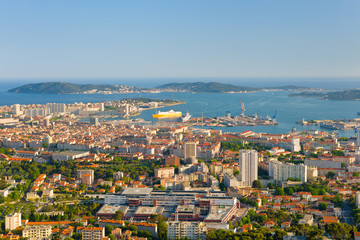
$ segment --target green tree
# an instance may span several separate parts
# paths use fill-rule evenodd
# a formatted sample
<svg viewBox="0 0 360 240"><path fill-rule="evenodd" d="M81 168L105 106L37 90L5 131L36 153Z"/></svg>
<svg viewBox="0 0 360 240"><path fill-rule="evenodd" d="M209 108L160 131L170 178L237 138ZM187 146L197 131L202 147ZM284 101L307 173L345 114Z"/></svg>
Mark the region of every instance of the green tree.
<svg viewBox="0 0 360 240"><path fill-rule="evenodd" d="M277 196L281 196L285 195L284 191L281 187L277 187L275 191L275 195Z"/></svg>
<svg viewBox="0 0 360 240"><path fill-rule="evenodd" d="M274 189L275 188L272 182L271 182L266 186L270 189Z"/></svg>
<svg viewBox="0 0 360 240"><path fill-rule="evenodd" d="M123 214L124 213L120 210L119 210L115 212L115 214L114 218L117 220L122 220Z"/></svg>
<svg viewBox="0 0 360 240"><path fill-rule="evenodd" d="M113 226L109 225L106 225L105 230L105 234L106 236L110 235L113 229Z"/></svg>
<svg viewBox="0 0 360 240"><path fill-rule="evenodd" d="M167 225L165 221L162 220L158 222L158 236L160 240L166 240L167 238Z"/></svg>
<svg viewBox="0 0 360 240"><path fill-rule="evenodd" d="M234 229L233 223L230 221L228 222L229 226L229 229Z"/></svg>
<svg viewBox="0 0 360 240"><path fill-rule="evenodd" d="M332 236L333 239L352 239L352 237L355 231L357 230L355 226L352 226L345 223L332 223L325 225L325 231Z"/></svg>
<svg viewBox="0 0 360 240"><path fill-rule="evenodd" d="M335 177L337 175L335 174L337 173L330 171L325 175L327 178L331 178L331 179Z"/></svg>
<svg viewBox="0 0 360 240"><path fill-rule="evenodd" d="M137 236L140 237L144 237L148 239L149 240L150 240L154 237L152 235L149 231L140 230L140 232L139 230Z"/></svg>
<svg viewBox="0 0 360 240"><path fill-rule="evenodd" d="M318 206L319 210L322 211L326 210L328 206L327 203L320 203Z"/></svg>
<svg viewBox="0 0 360 240"><path fill-rule="evenodd" d="M261 182L262 181L256 180L254 180L252 184L253 189L254 188L261 189L263 186Z"/></svg>
<svg viewBox="0 0 360 240"><path fill-rule="evenodd" d="M280 230L275 230L275 232L273 238L275 240L283 240L284 237L287 236L287 232Z"/></svg>

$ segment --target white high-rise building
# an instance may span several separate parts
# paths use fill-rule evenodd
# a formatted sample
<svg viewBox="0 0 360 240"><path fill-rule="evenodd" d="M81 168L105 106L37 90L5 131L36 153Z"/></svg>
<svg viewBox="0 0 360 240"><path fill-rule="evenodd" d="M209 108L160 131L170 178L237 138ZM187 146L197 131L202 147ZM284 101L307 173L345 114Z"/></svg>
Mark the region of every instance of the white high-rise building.
<svg viewBox="0 0 360 240"><path fill-rule="evenodd" d="M16 115L20 115L21 114L20 105L19 104L15 104L11 107L13 107L13 113Z"/></svg>
<svg viewBox="0 0 360 240"><path fill-rule="evenodd" d="M6 216L5 217L5 229L8 230L13 230L21 226L21 213L13 213L15 214L10 214Z"/></svg>
<svg viewBox="0 0 360 240"><path fill-rule="evenodd" d="M293 138L291 142L292 143L291 146L291 151L292 153L301 151L300 139L298 138Z"/></svg>
<svg viewBox="0 0 360 240"><path fill-rule="evenodd" d="M125 115L128 116L129 116L130 111L130 107L129 104L125 104Z"/></svg>
<svg viewBox="0 0 360 240"><path fill-rule="evenodd" d="M65 112L66 108L66 105L63 103L47 103L46 106L48 108L49 114L56 113L61 113Z"/></svg>
<svg viewBox="0 0 360 240"><path fill-rule="evenodd" d="M239 175L240 185L243 186L247 187L252 186L253 181L258 179L258 154L256 150L240 150L239 153Z"/></svg>
<svg viewBox="0 0 360 240"><path fill-rule="evenodd" d="M307 182L307 166L303 164L300 164L284 163L277 161L272 161L272 166L273 176L274 180L278 182L282 182L286 181L290 178L294 178L295 179L299 178L302 182Z"/></svg>
<svg viewBox="0 0 360 240"><path fill-rule="evenodd" d="M186 142L184 145L184 157L185 161L189 162L190 163L195 163L196 161L196 148L197 146L195 142Z"/></svg>
<svg viewBox="0 0 360 240"><path fill-rule="evenodd" d="M29 108L24 111L25 115L29 117L34 117L39 116L44 117L48 115L49 113L48 114L48 109L46 108Z"/></svg>
<svg viewBox="0 0 360 240"><path fill-rule="evenodd" d="M359 146L360 146L360 128L356 128L356 145Z"/></svg>

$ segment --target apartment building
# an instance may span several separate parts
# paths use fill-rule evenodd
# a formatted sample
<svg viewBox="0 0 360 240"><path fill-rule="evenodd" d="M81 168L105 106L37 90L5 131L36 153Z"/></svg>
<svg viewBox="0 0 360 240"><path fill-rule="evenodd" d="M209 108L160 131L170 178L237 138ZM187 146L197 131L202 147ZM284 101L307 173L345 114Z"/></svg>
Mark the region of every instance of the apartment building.
<svg viewBox="0 0 360 240"><path fill-rule="evenodd" d="M306 182L307 180L307 166L303 164L300 164L284 163L277 161L270 161L272 162L271 166L272 166L273 177L275 181L280 182L286 181L290 178L295 178L293 179L299 178L302 182Z"/></svg>
<svg viewBox="0 0 360 240"><path fill-rule="evenodd" d="M174 177L174 169L173 167L169 167L167 168L163 168L155 169L155 177L158 178L167 178Z"/></svg>
<svg viewBox="0 0 360 240"><path fill-rule="evenodd" d="M256 150L240 150L239 153L239 178L241 186L247 187L252 186L253 181L258 179L258 154Z"/></svg>
<svg viewBox="0 0 360 240"><path fill-rule="evenodd" d="M168 222L167 237L171 240L182 239L186 238L192 240L202 239L206 239L206 233L207 229L204 223L202 222L186 222L175 221L171 222Z"/></svg>
<svg viewBox="0 0 360 240"><path fill-rule="evenodd" d="M6 216L5 217L5 229L8 230L13 230L21 226L21 213L13 213L15 214L10 214Z"/></svg>
<svg viewBox="0 0 360 240"><path fill-rule="evenodd" d="M101 240L104 236L105 238L105 228L101 227L87 227L82 230L82 240Z"/></svg>
<svg viewBox="0 0 360 240"><path fill-rule="evenodd" d="M23 229L22 236L25 238L29 238L29 239L33 238L38 239L49 239L51 235L52 231L52 226L50 225L37 225L33 226L27 226Z"/></svg>

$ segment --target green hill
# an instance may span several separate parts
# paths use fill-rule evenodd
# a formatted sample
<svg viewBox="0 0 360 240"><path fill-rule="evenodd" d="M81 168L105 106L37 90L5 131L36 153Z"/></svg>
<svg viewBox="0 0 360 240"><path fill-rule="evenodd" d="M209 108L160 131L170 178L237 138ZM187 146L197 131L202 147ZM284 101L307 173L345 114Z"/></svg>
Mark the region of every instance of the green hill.
<svg viewBox="0 0 360 240"><path fill-rule="evenodd" d="M112 85L106 85L84 84L76 84L64 82L46 82L42 83L30 84L8 90L9 92L20 93L25 93L48 94L64 94L83 93L92 90L96 89L98 91L116 91L120 89L124 88L124 86ZM140 89L135 87L129 86L125 87L135 90L139 90Z"/></svg>
<svg viewBox="0 0 360 240"><path fill-rule="evenodd" d="M257 91L261 89L257 88L247 87L233 85L231 84L226 84L214 82L197 82L193 83L173 83L165 84L157 87L155 88L163 91L165 90L172 91L176 91L195 92L199 93L201 92L214 93L235 92L253 91Z"/></svg>
<svg viewBox="0 0 360 240"><path fill-rule="evenodd" d="M360 90L356 89L351 89L353 90L336 91L318 92L311 92L307 91L299 93L290 94L289 96L294 97L313 97L325 100L360 100Z"/></svg>

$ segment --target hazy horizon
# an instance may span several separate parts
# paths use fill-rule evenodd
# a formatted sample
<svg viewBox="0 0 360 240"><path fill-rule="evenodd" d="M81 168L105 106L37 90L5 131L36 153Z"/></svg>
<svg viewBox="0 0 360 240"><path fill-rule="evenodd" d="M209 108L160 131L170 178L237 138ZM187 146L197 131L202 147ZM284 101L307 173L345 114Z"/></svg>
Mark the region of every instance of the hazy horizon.
<svg viewBox="0 0 360 240"><path fill-rule="evenodd" d="M298 77L276 78L210 78L200 77L198 78L61 78L27 79L11 79L11 81L7 79L0 79L2 85L1 89L6 90L28 84L47 82L66 82L78 84L121 84L149 88L156 87L160 85L168 83L197 82L216 82L235 85L253 87L273 87L289 85L294 85L303 87L333 89L349 89L360 88L360 77L324 78L307 77L302 78Z"/></svg>

